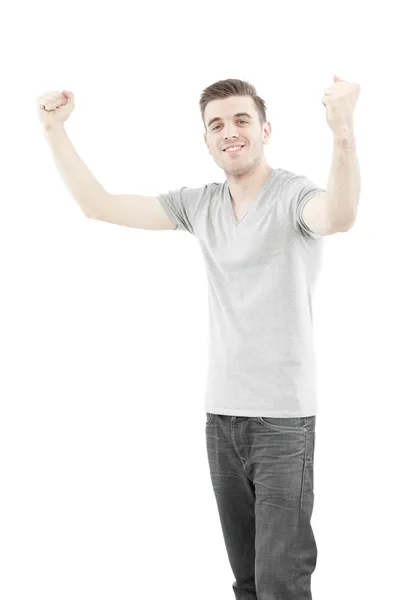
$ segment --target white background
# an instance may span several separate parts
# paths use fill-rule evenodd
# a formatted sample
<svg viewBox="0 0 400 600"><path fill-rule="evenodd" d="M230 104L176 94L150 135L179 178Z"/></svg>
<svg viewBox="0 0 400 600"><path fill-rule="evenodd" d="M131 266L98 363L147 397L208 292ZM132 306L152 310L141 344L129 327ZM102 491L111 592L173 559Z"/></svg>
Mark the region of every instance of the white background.
<svg viewBox="0 0 400 600"><path fill-rule="evenodd" d="M230 2L187 4L169 3L57 3L44 1L39 4L14 3L2 20L1 152L2 176L0 234L1 269L0 560L0 597L4 600L114 600L170 598L177 600L233 600L233 577L225 549L206 456L204 399L207 355L207 280L197 239L186 232L141 230L88 220L62 182L37 117L36 98L45 91L68 89L75 93L76 107L65 128L77 151L104 188L111 193L157 195L183 186L194 187L226 178L206 149L198 102L203 89L219 79L238 78L252 82L265 102L273 136L266 150L268 164L303 174L325 188L332 158L332 138L321 99L334 74L362 85L354 121L362 186L357 222L350 231L326 238L323 265L314 300L314 325L318 372L313 528L318 548L318 563L312 580L313 600L346 600L394 597L398 588L399 368L399 150L399 95L395 8L389 1L369 6L360 2Z"/></svg>

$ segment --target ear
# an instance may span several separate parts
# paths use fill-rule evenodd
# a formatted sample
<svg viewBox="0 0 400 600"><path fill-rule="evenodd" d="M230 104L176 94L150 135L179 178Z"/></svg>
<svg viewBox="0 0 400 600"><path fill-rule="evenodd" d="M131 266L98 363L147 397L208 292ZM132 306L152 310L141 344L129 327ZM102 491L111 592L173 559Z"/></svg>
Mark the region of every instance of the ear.
<svg viewBox="0 0 400 600"><path fill-rule="evenodd" d="M267 144L269 143L271 132L272 128L270 123L267 122L267 126L263 128L264 138L264 143Z"/></svg>

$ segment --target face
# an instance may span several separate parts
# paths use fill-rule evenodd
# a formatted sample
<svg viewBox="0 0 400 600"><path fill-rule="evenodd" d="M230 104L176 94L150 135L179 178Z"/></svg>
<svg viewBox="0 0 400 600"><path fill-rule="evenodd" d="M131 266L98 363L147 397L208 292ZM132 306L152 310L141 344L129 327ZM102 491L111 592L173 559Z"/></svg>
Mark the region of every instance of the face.
<svg viewBox="0 0 400 600"><path fill-rule="evenodd" d="M264 151L265 146L268 142L271 131L271 127L268 121L261 127L258 114L255 107L253 99L249 96L233 96L228 98L215 100L208 103L204 112L206 131L204 138L209 150L215 161L226 173L237 175L247 172L266 162ZM226 146L231 144L244 146L240 151L232 153L223 150ZM234 116L238 113L246 113L250 116L244 115Z"/></svg>

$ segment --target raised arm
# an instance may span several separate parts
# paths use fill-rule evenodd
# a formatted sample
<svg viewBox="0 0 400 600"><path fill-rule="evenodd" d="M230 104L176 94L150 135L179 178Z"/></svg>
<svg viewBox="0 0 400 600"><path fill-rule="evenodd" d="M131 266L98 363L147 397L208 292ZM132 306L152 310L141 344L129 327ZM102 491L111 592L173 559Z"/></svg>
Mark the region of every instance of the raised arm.
<svg viewBox="0 0 400 600"><path fill-rule="evenodd" d="M76 151L65 130L64 123L74 108L74 100L72 92L49 92L38 97L38 106L40 119L44 127L45 135L51 149L58 170L66 186L87 217L129 227L142 229L161 230L173 229L177 226L169 218L157 197L140 195L122 195L110 194L97 180Z"/></svg>

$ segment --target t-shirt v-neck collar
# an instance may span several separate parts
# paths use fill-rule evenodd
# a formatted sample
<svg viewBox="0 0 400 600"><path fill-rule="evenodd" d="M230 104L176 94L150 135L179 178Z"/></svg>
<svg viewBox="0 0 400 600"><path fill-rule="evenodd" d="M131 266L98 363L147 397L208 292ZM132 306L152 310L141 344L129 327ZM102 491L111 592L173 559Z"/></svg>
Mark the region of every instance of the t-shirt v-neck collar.
<svg viewBox="0 0 400 600"><path fill-rule="evenodd" d="M250 205L247 211L238 222L233 210L232 201L227 181L225 180L223 194L224 192L224 204L226 205L230 220L232 221L234 226L237 227L241 224L248 214L252 212L256 207L271 182L277 173L278 169L272 169L270 176L257 193L256 197Z"/></svg>

